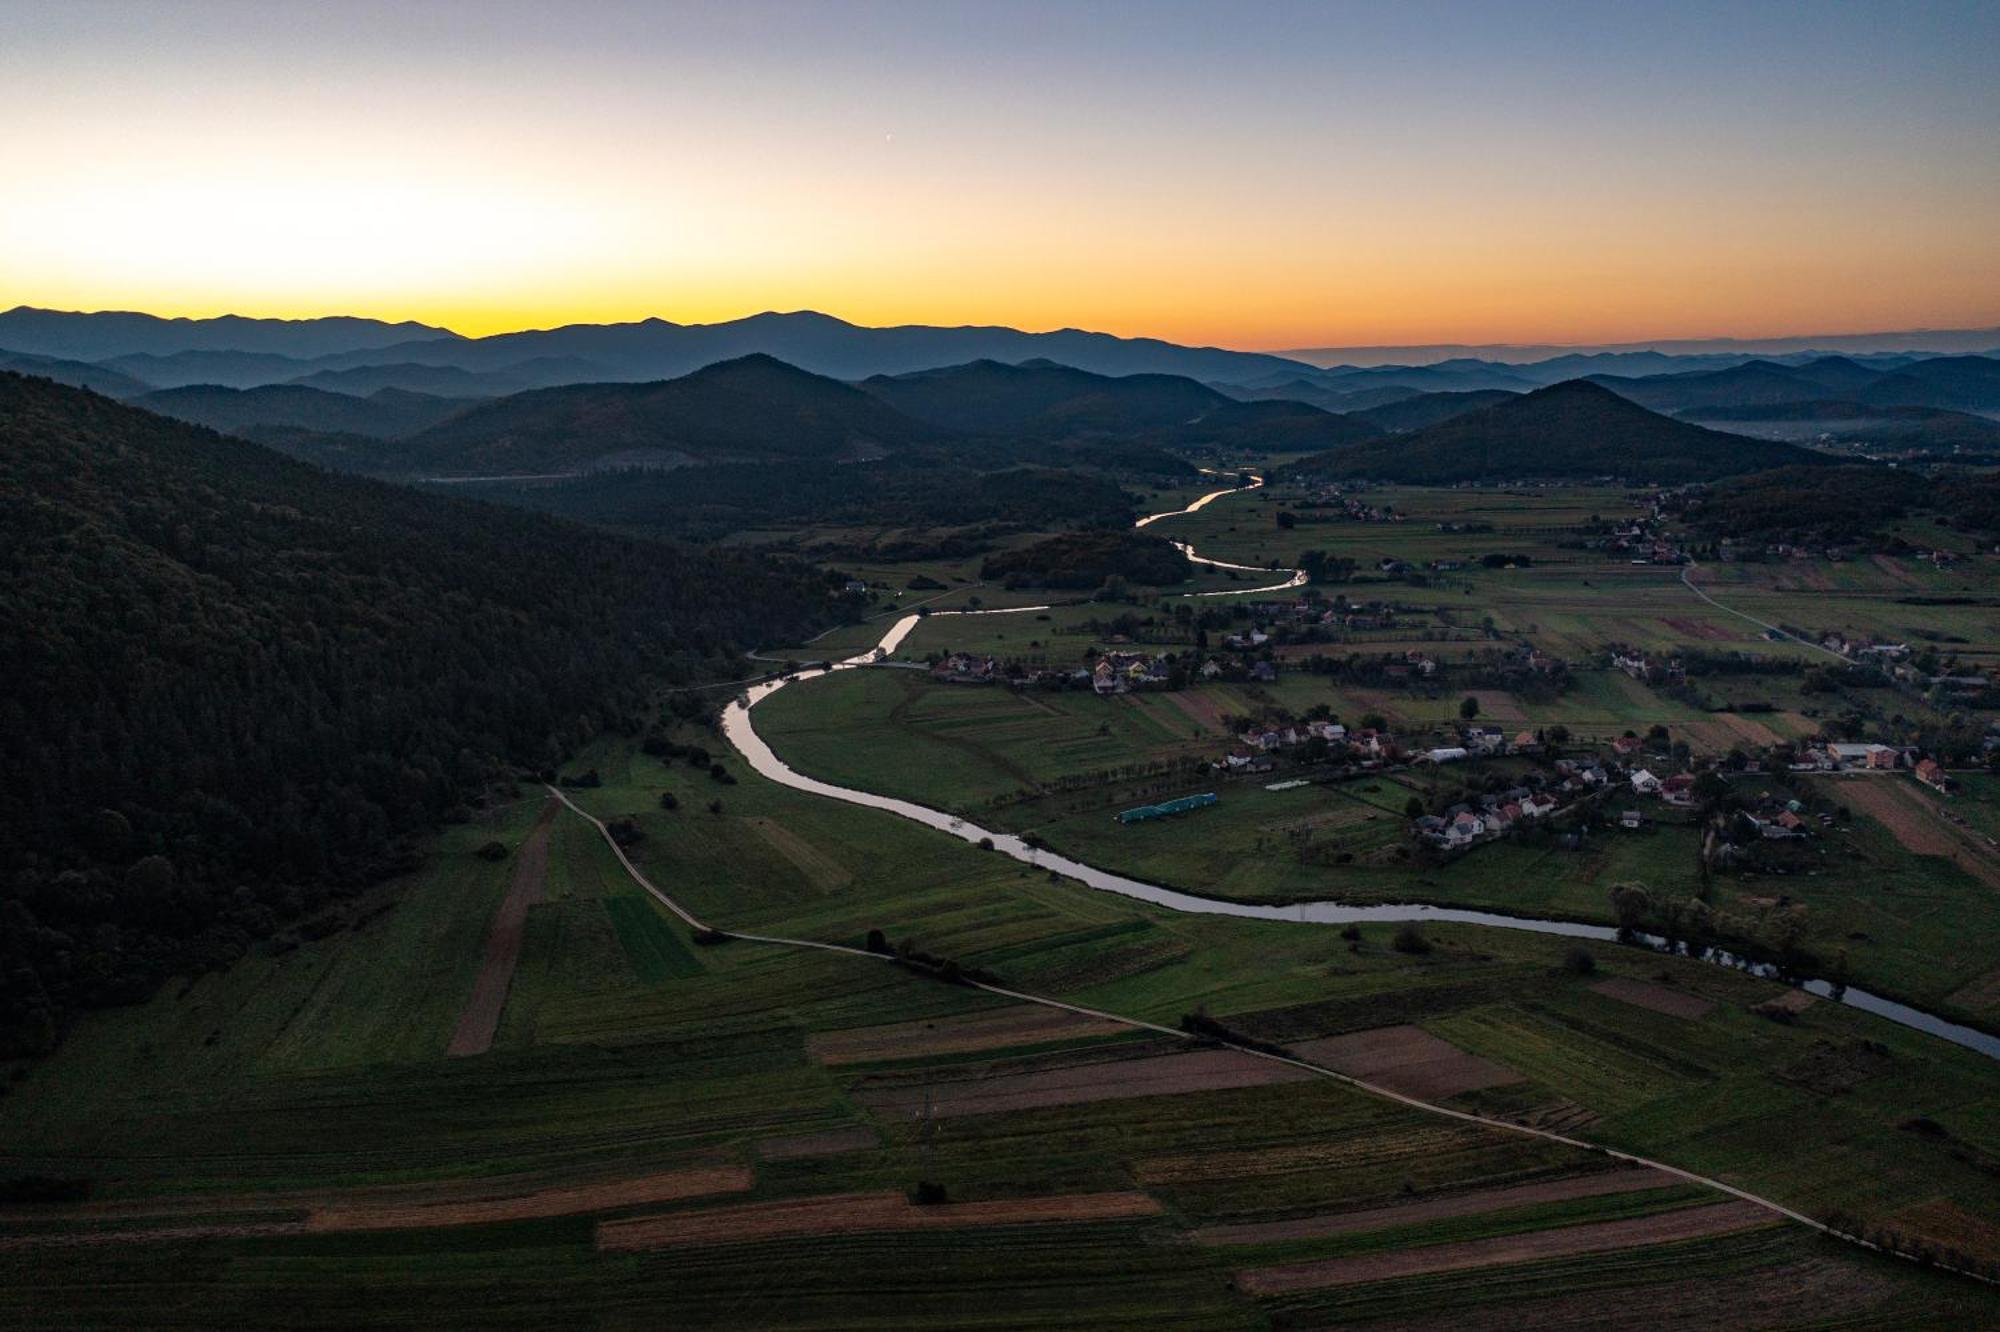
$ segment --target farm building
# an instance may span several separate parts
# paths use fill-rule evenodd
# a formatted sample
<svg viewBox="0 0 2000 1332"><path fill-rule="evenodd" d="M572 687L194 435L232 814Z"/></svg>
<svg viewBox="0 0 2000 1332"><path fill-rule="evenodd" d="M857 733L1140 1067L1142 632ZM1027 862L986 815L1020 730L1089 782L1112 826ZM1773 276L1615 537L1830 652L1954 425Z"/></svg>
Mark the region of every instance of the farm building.
<svg viewBox="0 0 2000 1332"><path fill-rule="evenodd" d="M1129 824L1183 813L1217 804L1218 796L1213 792L1185 796L1153 805L1139 807L1121 812L1116 817L1121 824Z"/></svg>

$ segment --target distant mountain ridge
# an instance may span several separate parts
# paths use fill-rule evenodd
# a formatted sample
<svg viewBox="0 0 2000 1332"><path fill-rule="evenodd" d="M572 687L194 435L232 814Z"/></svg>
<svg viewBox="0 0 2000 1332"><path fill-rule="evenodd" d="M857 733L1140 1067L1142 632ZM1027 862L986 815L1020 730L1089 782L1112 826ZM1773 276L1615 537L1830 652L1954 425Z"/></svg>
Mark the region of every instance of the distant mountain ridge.
<svg viewBox="0 0 2000 1332"><path fill-rule="evenodd" d="M1148 445L1222 449L1261 443L1280 451L1313 452L1364 439L1380 428L1405 432L1437 423L1467 405L1435 394L1520 394L1570 379L1589 378L1661 413L1687 417L1718 410L1834 401L1976 413L2000 419L2000 357L1919 351L1888 353L1865 349L1871 334L1832 354L1793 351L1745 352L1755 343L1702 342L1726 350L1572 349L1539 362L1500 362L1462 354L1419 364L1314 366L1276 356L1067 329L1037 333L1002 327L865 327L812 311L761 314L707 325L651 319L619 324L581 324L471 338L423 325L336 317L322 320L166 320L126 313L77 314L20 308L0 314L0 362L126 399L155 390L214 384L240 389L291 383L364 397L386 387L472 401L555 387L666 382L716 364L758 354L828 379L852 383L951 372L974 396L987 391L960 368L977 365L1072 371L1120 381L1168 375L1181 381L1168 397L1202 388L1239 404L1284 403L1260 415L1187 398L1188 411L1150 423L1176 432ZM1093 427L1109 437L1137 428L1142 383L1134 382L1091 405L1088 392L1033 426L1009 426L1047 440L1064 416L1081 432L1089 414L1122 400L1127 415ZM2000 351L2000 329L1951 336ZM1922 447L1923 420L1905 416L1898 434ZM921 383L881 391L917 409ZM1426 396L1434 402L1377 418L1378 410ZM81 355L81 349L120 348L115 355Z"/></svg>
<svg viewBox="0 0 2000 1332"><path fill-rule="evenodd" d="M389 322L352 316L329 316L291 320L226 315L213 318L166 318L144 313L119 311L91 312L57 311L22 305L0 313L0 348L23 353L96 361L129 354L171 355L179 352L215 350L265 352L304 357L380 348L417 338L457 340L457 333L413 321Z"/></svg>
<svg viewBox="0 0 2000 1332"><path fill-rule="evenodd" d="M469 408L467 401L386 388L366 397L324 391L302 385L280 385L238 389L207 384L162 390L128 399L128 405L227 433L253 437L257 427L276 427L317 432L351 434L380 439L397 439L437 424Z"/></svg>
<svg viewBox="0 0 2000 1332"><path fill-rule="evenodd" d="M1656 355L1673 357L1719 355L1743 358L1795 355L1902 353L1961 354L2000 351L2000 325L1968 329L1924 329L1846 334L1810 334L1771 338L1679 338L1596 344L1426 344L1327 346L1277 350L1271 354L1317 366L1425 366L1455 359L1473 359L1515 365L1598 356Z"/></svg>

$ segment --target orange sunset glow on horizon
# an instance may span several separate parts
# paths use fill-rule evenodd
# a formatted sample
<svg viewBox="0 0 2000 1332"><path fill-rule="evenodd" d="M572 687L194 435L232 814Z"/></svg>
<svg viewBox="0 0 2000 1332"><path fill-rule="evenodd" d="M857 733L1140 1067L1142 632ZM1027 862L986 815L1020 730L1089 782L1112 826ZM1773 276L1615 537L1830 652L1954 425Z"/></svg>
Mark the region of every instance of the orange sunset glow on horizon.
<svg viewBox="0 0 2000 1332"><path fill-rule="evenodd" d="M1830 13L1807 33L1733 10L1726 35L1695 10L1639 17L1559 5L1459 9L1448 33L1406 15L1303 7L1251 25L1196 6L1051 8L1026 25L974 8L752 6L728 13L605 2L555 16L518 6L206 7L194 13L116 4L28 9L0 61L7 178L32 184L0 205L0 304L285 317L340 313L429 322L469 334L656 316L690 324L809 307L858 322L1074 327L1252 349L1388 343L1584 343L1991 325L2000 309L2000 100L1940 11L1888 30ZM1772 73L1757 52L1777 40L1814 47L1813 77ZM223 77L185 82L174 56L196 52ZM1535 18L1561 28L1562 42L1530 41Z"/></svg>

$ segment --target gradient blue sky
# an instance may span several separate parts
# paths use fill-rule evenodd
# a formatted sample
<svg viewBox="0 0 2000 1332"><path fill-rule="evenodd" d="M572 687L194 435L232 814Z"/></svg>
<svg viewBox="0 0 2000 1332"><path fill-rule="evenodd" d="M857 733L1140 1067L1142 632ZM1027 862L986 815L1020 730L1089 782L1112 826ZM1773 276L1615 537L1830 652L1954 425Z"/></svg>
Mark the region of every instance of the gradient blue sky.
<svg viewBox="0 0 2000 1332"><path fill-rule="evenodd" d="M1001 322L1036 328L1072 325L1242 346L1438 341L1591 341L2000 323L2000 4L784 4L124 2L1 0L0 304L297 315L337 311L427 319L471 331L655 314L686 321L809 306L864 322Z"/></svg>

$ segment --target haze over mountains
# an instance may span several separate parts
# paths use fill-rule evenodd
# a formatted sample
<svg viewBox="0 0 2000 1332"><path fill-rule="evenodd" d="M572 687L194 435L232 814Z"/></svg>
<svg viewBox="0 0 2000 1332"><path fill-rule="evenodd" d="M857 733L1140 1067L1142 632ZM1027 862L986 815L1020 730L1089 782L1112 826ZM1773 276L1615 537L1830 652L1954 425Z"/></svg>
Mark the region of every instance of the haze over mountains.
<svg viewBox="0 0 2000 1332"><path fill-rule="evenodd" d="M1725 337L1666 339L1604 344L1417 344L1314 347L1285 350L1275 354L1321 366L1426 365L1448 360L1469 358L1511 363L1537 362L1573 356L1653 354L1671 356L1726 355L1740 357L1901 352L1977 353L2000 348L2000 326L1969 329L1930 329L1842 334L1807 334L1788 337L1743 339Z"/></svg>
<svg viewBox="0 0 2000 1332"><path fill-rule="evenodd" d="M1356 358L1343 364L1308 363L1319 352L1280 355L1196 347L1068 329L1037 333L1001 327L864 327L811 311L763 314L714 324L686 325L658 319L618 324L581 324L472 338L426 325L341 317L299 320L171 319L125 312L75 313L20 307L0 314L0 356L37 357L109 368L155 389L203 383L242 387L289 382L363 394L386 386L450 396L492 396L566 383L671 379L716 362L759 352L829 378L852 380L990 361L1013 365L1038 360L1107 375L1174 374L1229 388L1233 396L1288 398L1335 410L1359 410L1423 392L1529 389L1590 374L1635 377L1726 369L1752 361L1792 366L1825 359L1830 348L1871 371L1891 370L1926 357L2000 352L2000 329L1796 339L1797 348L1718 340L1603 349L1493 348L1490 355L1430 356L1420 347L1393 364Z"/></svg>
<svg viewBox="0 0 2000 1332"><path fill-rule="evenodd" d="M78 314L21 308L0 315L0 367L54 379L341 467L387 475L515 475L782 459L860 461L922 447L1049 462L1074 440L1124 447L1123 467L1162 473L1176 464L1159 450L1258 450L1379 460L1386 476L1411 468L1469 480L1503 459L1470 466L1365 445L1380 438L1432 431L1557 383L1586 380L1655 414L1744 436L1942 454L1992 452L2000 431L2000 359L1991 356L1869 352L1852 355L1673 355L1650 349L1560 356L1526 364L1457 357L1425 365L1317 367L1279 357L1066 330L1041 334L1003 328L866 328L816 313L768 314L707 326L652 320L467 338L426 325L349 318L168 320L132 313ZM1604 454L1596 433L1617 421L1678 458L1672 474L1709 471L1709 452L1675 452L1695 437L1608 412L1597 398L1572 392L1553 400L1576 418L1566 430L1539 398L1540 425L1555 435L1507 463L1523 475L1536 460L1603 473L1641 455Z"/></svg>

